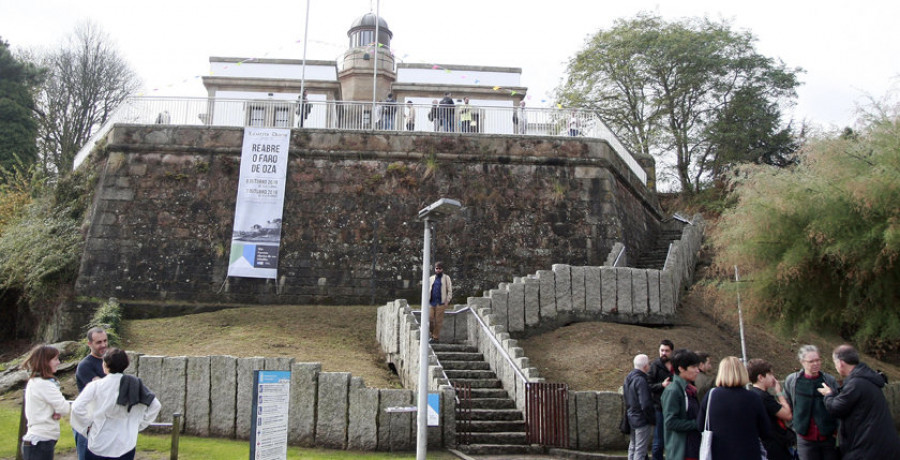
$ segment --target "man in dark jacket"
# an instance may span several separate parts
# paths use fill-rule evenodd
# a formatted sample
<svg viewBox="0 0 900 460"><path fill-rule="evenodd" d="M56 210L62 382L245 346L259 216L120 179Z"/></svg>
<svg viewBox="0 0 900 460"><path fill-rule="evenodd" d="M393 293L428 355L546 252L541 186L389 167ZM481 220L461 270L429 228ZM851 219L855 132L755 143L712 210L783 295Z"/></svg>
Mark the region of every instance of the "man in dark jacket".
<svg viewBox="0 0 900 460"><path fill-rule="evenodd" d="M441 130L447 132L454 132L454 127L453 129L455 114L454 104L451 93L447 92L441 100L439 104Z"/></svg>
<svg viewBox="0 0 900 460"><path fill-rule="evenodd" d="M665 387L669 385L672 381L673 372L670 360L674 349L674 345L672 341L664 338L660 343L659 350L659 358L653 361L650 366L648 381L655 412L655 427L652 448L653 460L663 460L664 452L664 431L663 416L661 402L661 396Z"/></svg>
<svg viewBox="0 0 900 460"><path fill-rule="evenodd" d="M626 414L630 428L630 441L628 451L628 460L645 460L652 437L652 427L655 422L655 411L650 394L647 373L650 368L648 355L640 354L633 359L634 368L626 377L624 382L623 391L626 407Z"/></svg>
<svg viewBox="0 0 900 460"><path fill-rule="evenodd" d="M842 385L836 392L825 384L818 390L824 397L825 406L829 413L841 420L840 432L840 446L844 460L894 458L900 451L900 441L882 390L886 383L885 378L860 361L858 352L851 345L841 345L833 351L833 360L838 373L845 378Z"/></svg>

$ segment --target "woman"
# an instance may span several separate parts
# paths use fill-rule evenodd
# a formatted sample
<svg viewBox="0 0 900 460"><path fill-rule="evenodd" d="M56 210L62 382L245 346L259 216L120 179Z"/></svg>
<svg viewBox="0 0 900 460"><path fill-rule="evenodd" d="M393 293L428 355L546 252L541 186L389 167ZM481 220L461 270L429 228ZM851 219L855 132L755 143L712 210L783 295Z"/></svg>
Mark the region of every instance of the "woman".
<svg viewBox="0 0 900 460"><path fill-rule="evenodd" d="M786 424L790 424L792 417L792 413L780 384L773 373L771 364L762 359L753 359L748 362L747 367L749 378L752 384L751 391L758 395L763 404L772 427L771 436L763 437L762 442L767 452L769 460L792 460L792 455L789 450L793 437L793 433L786 429ZM770 393L770 389L775 392L775 397Z"/></svg>
<svg viewBox="0 0 900 460"><path fill-rule="evenodd" d="M739 359L733 356L724 358L720 363L716 380L716 388L712 389L704 396L696 422L701 431L705 425L707 413L709 411L709 429L713 432L712 441L712 459L744 460L760 460L762 450L759 438L770 436L770 425L761 400L758 396L743 387L749 383L747 369Z"/></svg>
<svg viewBox="0 0 900 460"><path fill-rule="evenodd" d="M59 419L70 412L70 406L60 391L60 386L54 375L60 363L58 349L47 345L40 345L32 349L23 366L31 374L25 389L25 412L27 423L27 431L23 438L22 452L25 460L38 460L53 459L55 446L60 436L60 430Z"/></svg>
<svg viewBox="0 0 900 460"><path fill-rule="evenodd" d="M672 367L675 374L671 381L664 389L661 398L661 404L665 429L664 438L665 460L683 460L698 459L701 439L696 423L696 415L699 411L697 397L697 390L692 383L699 372L700 359L694 352L685 349L675 350L671 360Z"/></svg>
<svg viewBox="0 0 900 460"><path fill-rule="evenodd" d="M71 420L73 428L87 437L88 441L86 456L86 460L103 459L134 459L138 432L144 429L156 418L161 406L159 400L135 377L121 374L130 365L126 351L115 348L109 348L103 358L103 367L107 375L103 378L89 383L73 403Z"/></svg>

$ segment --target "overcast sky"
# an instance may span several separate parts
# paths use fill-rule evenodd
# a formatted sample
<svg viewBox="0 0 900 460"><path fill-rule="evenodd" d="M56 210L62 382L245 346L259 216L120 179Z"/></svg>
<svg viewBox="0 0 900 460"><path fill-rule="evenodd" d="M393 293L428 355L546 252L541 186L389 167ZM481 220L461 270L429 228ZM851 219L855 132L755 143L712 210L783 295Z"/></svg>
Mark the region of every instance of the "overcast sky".
<svg viewBox="0 0 900 460"><path fill-rule="evenodd" d="M782 59L788 66L804 68L797 106L789 116L814 122L825 128L846 126L855 120L855 107L869 95L880 98L896 85L900 71L900 43L895 32L900 13L900 2L863 0L853 2L777 0L731 2L719 0L620 1L592 0L563 0L537 2L487 0L469 1L381 0L380 12L394 34L392 48L398 60L416 63L490 65L522 68L522 85L528 87L529 106L551 105L553 91L563 78L566 62L582 48L586 38L618 18L632 17L640 11L654 11L670 19L697 16L731 20L735 29L749 29L759 40L756 47L765 55ZM208 57L301 58L306 1L257 0L253 2L172 0L142 1L80 0L0 0L0 36L15 48L57 47L79 21L91 19L107 32L144 82L144 95L206 96L199 76L209 74ZM348 47L347 31L353 20L375 8L375 0L311 0L307 58L334 60Z"/></svg>

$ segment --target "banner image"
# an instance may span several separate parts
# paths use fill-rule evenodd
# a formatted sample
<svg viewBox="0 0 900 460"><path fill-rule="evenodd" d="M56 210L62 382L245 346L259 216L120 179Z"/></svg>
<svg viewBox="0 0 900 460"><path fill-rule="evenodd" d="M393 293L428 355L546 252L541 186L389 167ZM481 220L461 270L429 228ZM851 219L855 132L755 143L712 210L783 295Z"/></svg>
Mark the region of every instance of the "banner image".
<svg viewBox="0 0 900 460"><path fill-rule="evenodd" d="M258 128L245 128L244 133L230 258L227 276L272 279L277 278L277 272L290 134L290 129Z"/></svg>

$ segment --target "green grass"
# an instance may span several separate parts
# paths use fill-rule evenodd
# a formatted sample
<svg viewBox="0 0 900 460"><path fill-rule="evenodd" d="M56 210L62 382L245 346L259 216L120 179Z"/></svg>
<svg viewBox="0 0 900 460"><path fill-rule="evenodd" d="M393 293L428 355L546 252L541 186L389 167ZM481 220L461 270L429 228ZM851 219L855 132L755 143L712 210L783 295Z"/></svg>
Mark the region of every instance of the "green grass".
<svg viewBox="0 0 900 460"><path fill-rule="evenodd" d="M181 436L179 443L179 460L242 459L249 458L249 441L197 437L193 436ZM321 459L338 460L363 459L373 460L388 459L415 459L415 452L393 454L289 447L287 458L293 460L317 460ZM20 409L19 403L8 401L0 401L0 459L14 459L16 444L11 441L17 437ZM168 459L171 437L167 434L142 434L138 438L138 452L145 452ZM57 454L72 452L75 448L70 426L67 419L62 419L61 424L61 436L56 448ZM455 459L455 455L442 451L429 452L428 459L445 460Z"/></svg>

